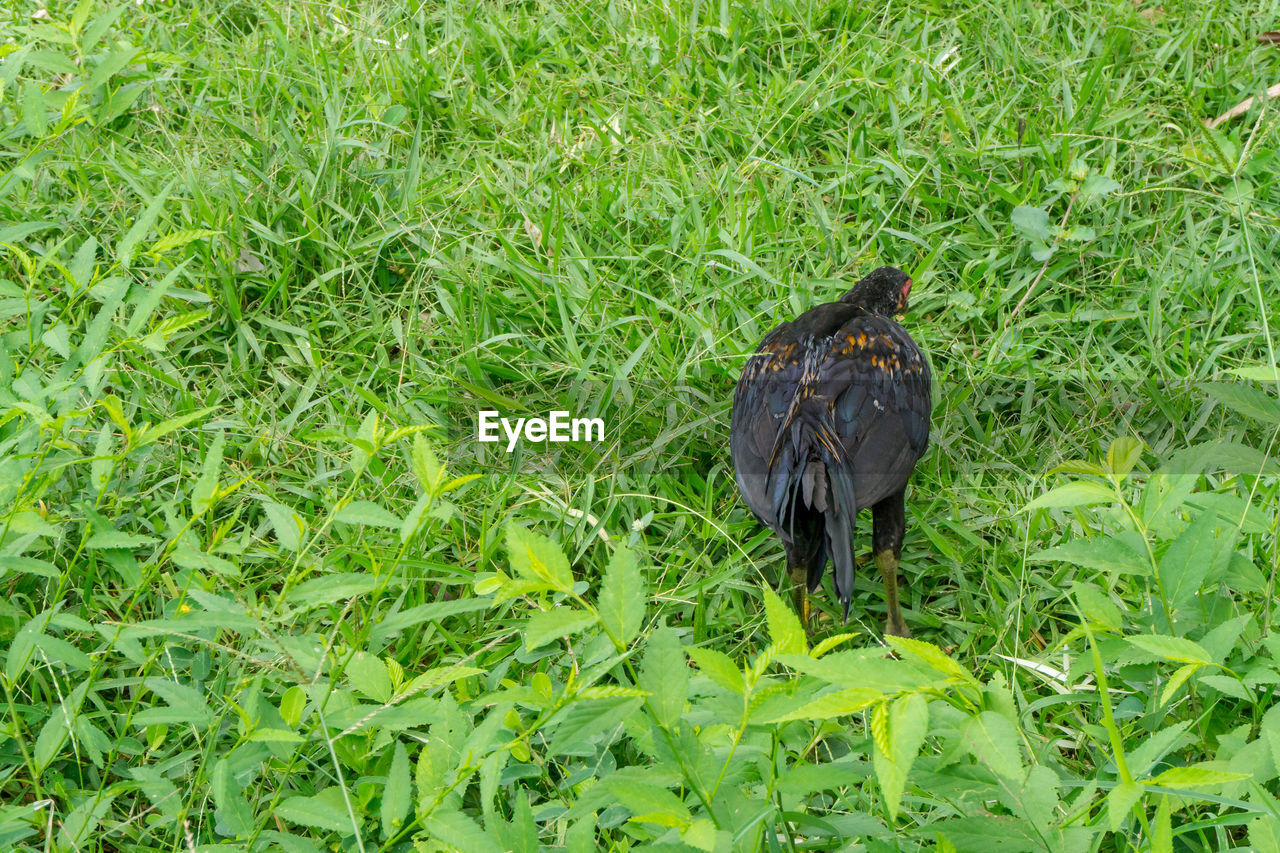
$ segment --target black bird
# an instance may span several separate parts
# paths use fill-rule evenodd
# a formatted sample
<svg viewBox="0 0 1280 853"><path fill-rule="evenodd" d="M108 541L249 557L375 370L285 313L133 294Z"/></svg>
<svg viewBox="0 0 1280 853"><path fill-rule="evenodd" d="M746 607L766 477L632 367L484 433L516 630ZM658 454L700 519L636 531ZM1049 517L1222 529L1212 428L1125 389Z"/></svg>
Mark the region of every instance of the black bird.
<svg viewBox="0 0 1280 853"><path fill-rule="evenodd" d="M746 365L736 387L731 422L731 452L740 493L757 518L782 538L796 605L807 631L809 608L805 590L817 591L829 557L834 563L834 587L847 619L854 578L854 531L857 511L870 506L873 518L873 552L885 584L887 609L886 635L911 636L900 612L897 591L898 564L905 528L905 485L929 441L930 369L917 345L893 316L905 312L912 279L894 267L880 267L865 277L837 302L821 304L770 331Z"/></svg>

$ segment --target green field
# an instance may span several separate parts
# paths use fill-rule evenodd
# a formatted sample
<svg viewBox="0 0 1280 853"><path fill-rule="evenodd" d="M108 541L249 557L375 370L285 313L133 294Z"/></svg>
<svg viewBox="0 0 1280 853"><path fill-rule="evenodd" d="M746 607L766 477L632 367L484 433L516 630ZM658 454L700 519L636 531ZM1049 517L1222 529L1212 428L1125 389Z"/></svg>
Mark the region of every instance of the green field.
<svg viewBox="0 0 1280 853"><path fill-rule="evenodd" d="M1273 603L1279 557L1280 99L1207 123L1280 80L1280 47L1257 38L1280 27L1280 4L1141 0L890 3L571 0L388 3L14 0L0 21L0 850L28 851L975 851L1280 851L1280 642ZM902 266L916 281L906 325L934 365L933 440L908 489L904 608L915 639L885 645L879 573L862 571L846 625L826 583L807 638L791 610L781 545L740 502L728 453L729 406L738 372L762 335L881 264ZM603 443L478 444L479 410L526 418L560 410L606 422Z"/></svg>

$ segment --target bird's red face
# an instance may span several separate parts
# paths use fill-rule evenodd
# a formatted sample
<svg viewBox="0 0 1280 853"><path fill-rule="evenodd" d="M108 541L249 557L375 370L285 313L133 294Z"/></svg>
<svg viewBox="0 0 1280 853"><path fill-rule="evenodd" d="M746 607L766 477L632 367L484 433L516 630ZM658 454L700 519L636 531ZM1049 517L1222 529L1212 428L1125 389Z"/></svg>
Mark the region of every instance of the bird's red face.
<svg viewBox="0 0 1280 853"><path fill-rule="evenodd" d="M907 278L901 289L900 295L897 306L897 313L901 314L906 313L908 306L908 301L909 293L913 284L912 278Z"/></svg>

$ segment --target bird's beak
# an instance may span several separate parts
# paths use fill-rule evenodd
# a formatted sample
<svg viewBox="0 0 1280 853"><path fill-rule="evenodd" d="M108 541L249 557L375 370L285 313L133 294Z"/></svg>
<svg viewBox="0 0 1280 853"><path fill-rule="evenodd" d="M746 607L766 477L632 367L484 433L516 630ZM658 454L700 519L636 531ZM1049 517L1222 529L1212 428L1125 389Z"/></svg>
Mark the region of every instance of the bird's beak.
<svg viewBox="0 0 1280 853"><path fill-rule="evenodd" d="M908 278L902 288L897 307L899 313L905 313L908 306L908 299L909 293L914 283L912 279Z"/></svg>

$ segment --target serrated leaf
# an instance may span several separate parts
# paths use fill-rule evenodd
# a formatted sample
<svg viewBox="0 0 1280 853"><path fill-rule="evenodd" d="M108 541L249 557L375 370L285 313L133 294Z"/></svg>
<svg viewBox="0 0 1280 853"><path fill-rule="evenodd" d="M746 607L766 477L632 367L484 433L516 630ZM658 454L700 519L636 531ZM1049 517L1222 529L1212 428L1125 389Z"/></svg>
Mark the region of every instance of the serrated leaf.
<svg viewBox="0 0 1280 853"><path fill-rule="evenodd" d="M1117 495L1114 490L1100 483L1089 481L1074 481L1054 488L1038 497L1025 506L1023 511L1030 511L1043 508L1062 508L1101 503L1111 503L1117 501Z"/></svg>
<svg viewBox="0 0 1280 853"><path fill-rule="evenodd" d="M571 592L573 584L573 576L568 561L559 545L548 538L524 529L512 523L507 523L506 538L510 562L514 570L527 578L543 581L559 591Z"/></svg>
<svg viewBox="0 0 1280 853"><path fill-rule="evenodd" d="M1251 779L1253 774L1224 771L1208 767L1203 764L1169 768L1150 780L1148 784L1180 789L1192 789Z"/></svg>
<svg viewBox="0 0 1280 853"><path fill-rule="evenodd" d="M1160 575L1170 606L1176 610L1193 604L1207 577L1218 574L1226 565L1234 546L1234 528L1228 528L1219 536L1216 515L1206 512L1200 514L1169 546L1159 561Z"/></svg>
<svg viewBox="0 0 1280 853"><path fill-rule="evenodd" d="M357 500L349 503L338 511L335 516L336 520L344 523L392 529L398 529L401 525L401 520L385 508L374 502L366 500Z"/></svg>
<svg viewBox="0 0 1280 853"><path fill-rule="evenodd" d="M824 720L846 715L864 710L884 697L883 692L869 688L854 687L836 691L822 696L806 704L795 710L768 721L776 723L798 720Z"/></svg>
<svg viewBox="0 0 1280 853"><path fill-rule="evenodd" d="M440 808L434 811L423 822L423 827L431 840L441 842L459 853L503 853L502 848L472 819L455 810Z"/></svg>
<svg viewBox="0 0 1280 853"><path fill-rule="evenodd" d="M402 827L412 801L412 795L409 760L404 744L398 741L395 744L391 765L387 773L382 799L380 814L384 838L390 838L397 834Z"/></svg>
<svg viewBox="0 0 1280 853"><path fill-rule="evenodd" d="M1122 480L1130 473L1142 456L1144 445L1142 441L1132 436L1120 436L1113 440L1108 449L1106 456L1107 466L1115 476Z"/></svg>
<svg viewBox="0 0 1280 853"><path fill-rule="evenodd" d="M646 645L639 678L639 686L649 693L648 703L658 725L669 728L679 720L683 713L688 694L689 673L685 658L674 630L665 626L650 634Z"/></svg>
<svg viewBox="0 0 1280 853"><path fill-rule="evenodd" d="M1267 424L1280 424L1280 400L1259 387L1241 383L1209 382L1204 385L1205 390L1218 402L1242 414Z"/></svg>
<svg viewBox="0 0 1280 853"><path fill-rule="evenodd" d="M526 648L531 650L574 633L578 633L597 623L597 616L591 612L570 607L558 607L547 611L537 612L530 617L525 630L525 638Z"/></svg>
<svg viewBox="0 0 1280 853"><path fill-rule="evenodd" d="M957 662L935 645L918 639L886 635L885 640L888 645L900 654L917 659L936 670L958 678L969 683L977 683L976 678Z"/></svg>
<svg viewBox="0 0 1280 853"><path fill-rule="evenodd" d="M605 571L598 602L598 610L604 629L625 647L638 634L643 621L645 606L644 581L634 551L620 546L613 554Z"/></svg>
<svg viewBox="0 0 1280 853"><path fill-rule="evenodd" d="M206 571L226 577L241 577L240 568L234 563L219 556L182 545L174 549L170 556L171 561L179 567L198 571Z"/></svg>
<svg viewBox="0 0 1280 853"><path fill-rule="evenodd" d="M1112 536L1098 536L1093 538L1073 540L1051 548L1036 552L1027 558L1028 562L1065 562L1091 569L1121 574L1146 575L1151 574L1151 565L1148 559L1119 538Z"/></svg>
<svg viewBox="0 0 1280 853"><path fill-rule="evenodd" d="M1192 663L1183 666L1176 670L1166 684L1161 694L1160 704L1165 705L1189 677L1202 667L1202 664Z"/></svg>
<svg viewBox="0 0 1280 853"><path fill-rule="evenodd" d="M225 442L225 432L219 431L215 436L202 462L201 473L192 487L191 498L192 518L198 517L213 507L216 498Z"/></svg>
<svg viewBox="0 0 1280 853"><path fill-rule="evenodd" d="M418 433L414 437L411 453L411 460L414 473L422 489L428 494L434 495L438 493L440 484L445 472L430 442L425 435Z"/></svg>
<svg viewBox="0 0 1280 853"><path fill-rule="evenodd" d="M358 651L347 664L346 674L350 683L354 689L377 702L385 704L391 700L393 693L392 681L386 665L378 656Z"/></svg>
<svg viewBox="0 0 1280 853"><path fill-rule="evenodd" d="M373 576L360 573L334 573L315 577L301 583L289 593L288 600L290 604L304 609L316 606L353 598L370 592L379 585L379 579Z"/></svg>
<svg viewBox="0 0 1280 853"><path fill-rule="evenodd" d="M1011 782L1021 780L1023 774L1019 735L1013 724L1002 715L994 711L982 711L979 715L970 718L964 727L964 738L974 758L1000 776Z"/></svg>
<svg viewBox="0 0 1280 853"><path fill-rule="evenodd" d="M805 654L807 650L807 638L798 618L792 610L773 590L767 586L763 588L766 616L770 639L778 654Z"/></svg>
<svg viewBox="0 0 1280 853"><path fill-rule="evenodd" d="M116 244L115 251L118 262L122 268L128 269L136 246L153 228L178 179L174 178L158 193L120 241Z"/></svg>
<svg viewBox="0 0 1280 853"><path fill-rule="evenodd" d="M687 826L692 820L692 815L682 800L666 788L634 779L615 779L607 776L603 782L618 803L631 812L632 820L653 823L664 826Z"/></svg>
<svg viewBox="0 0 1280 853"><path fill-rule="evenodd" d="M685 651L705 675L718 685L738 694L745 693L745 681L743 671L725 654L716 650L702 647L686 647Z"/></svg>
<svg viewBox="0 0 1280 853"><path fill-rule="evenodd" d="M221 231L209 229L189 229L172 232L158 240L147 250L148 254L159 256L169 251L197 241L220 235Z"/></svg>
<svg viewBox="0 0 1280 853"><path fill-rule="evenodd" d="M301 545L305 525L302 519L296 512L280 504L270 501L263 501L263 508L281 546L287 550L296 551Z"/></svg>
<svg viewBox="0 0 1280 853"><path fill-rule="evenodd" d="M1132 645L1155 656L1176 662L1209 665L1213 663L1207 651L1197 643L1186 638L1163 635L1150 634L1129 636L1125 639Z"/></svg>
<svg viewBox="0 0 1280 853"><path fill-rule="evenodd" d="M275 814L287 821L315 829L336 832L345 837L353 835L356 830L351 821L339 790L335 787L330 787L312 797L298 796L287 798L276 807Z"/></svg>
<svg viewBox="0 0 1280 853"><path fill-rule="evenodd" d="M554 735L547 749L550 755L559 755L579 749L587 743L615 733L620 729L624 721L639 709L645 700L641 698L617 697L591 700L575 701L559 712Z"/></svg>
<svg viewBox="0 0 1280 853"><path fill-rule="evenodd" d="M109 425L105 422L100 429L95 444L94 457L91 463L90 474L91 487L94 494L99 495L106 489L115 464L111 449L114 442L114 434Z"/></svg>
<svg viewBox="0 0 1280 853"><path fill-rule="evenodd" d="M1120 610L1102 589L1093 584L1073 580L1071 591L1083 615L1094 624L1106 630L1118 632L1121 628L1122 620Z"/></svg>
<svg viewBox="0 0 1280 853"><path fill-rule="evenodd" d="M1145 789L1142 784L1134 782L1120 782L1107 796L1108 821L1113 832L1117 832L1129 814L1142 797Z"/></svg>
<svg viewBox="0 0 1280 853"><path fill-rule="evenodd" d="M112 530L96 531L86 542L85 547L90 550L111 549L135 549L155 544L159 540L149 536Z"/></svg>
<svg viewBox="0 0 1280 853"><path fill-rule="evenodd" d="M911 693L885 705L879 705L873 713L873 739L876 745L873 755L873 765L885 799L886 808L892 818L897 816L909 771L919 752L928 729L928 702L919 694Z"/></svg>

